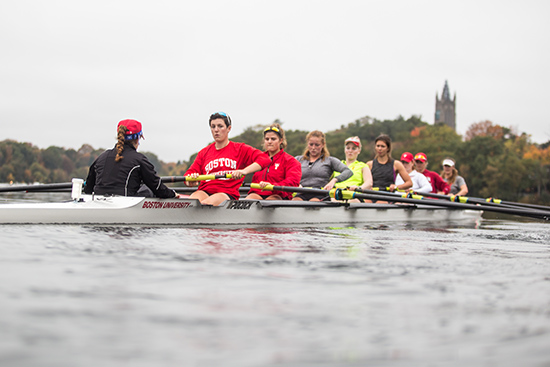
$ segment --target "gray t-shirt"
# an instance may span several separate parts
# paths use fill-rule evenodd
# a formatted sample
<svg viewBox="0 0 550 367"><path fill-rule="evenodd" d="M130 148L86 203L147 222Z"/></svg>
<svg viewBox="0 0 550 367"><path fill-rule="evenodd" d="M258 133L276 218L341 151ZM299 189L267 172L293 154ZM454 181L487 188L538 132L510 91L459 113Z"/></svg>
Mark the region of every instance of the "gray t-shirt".
<svg viewBox="0 0 550 367"><path fill-rule="evenodd" d="M301 183L302 187L322 188L330 181L333 172L340 172L340 175L336 176L338 182L344 181L351 177L353 173L346 165L336 158L331 156L317 159L315 162L311 162L306 158L301 155L295 157L300 163L302 167L302 174Z"/></svg>
<svg viewBox="0 0 550 367"><path fill-rule="evenodd" d="M459 175L457 175L455 181L450 187L450 193L453 194L457 194L460 190L461 186L466 184L466 183L463 177ZM445 182L447 182L447 179L444 178Z"/></svg>

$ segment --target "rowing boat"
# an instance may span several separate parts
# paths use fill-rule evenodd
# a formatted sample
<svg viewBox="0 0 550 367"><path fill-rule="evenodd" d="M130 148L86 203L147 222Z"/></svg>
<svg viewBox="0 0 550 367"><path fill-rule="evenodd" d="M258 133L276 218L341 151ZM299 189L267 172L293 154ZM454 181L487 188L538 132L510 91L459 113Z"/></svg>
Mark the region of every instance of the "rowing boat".
<svg viewBox="0 0 550 367"><path fill-rule="evenodd" d="M181 225L186 226L245 225L328 225L332 224L349 225L380 222L386 223L430 221L475 221L481 218L481 211L433 206L418 204L374 204L360 203L245 200L227 200L219 206L202 205L197 199L167 199L136 197L79 195L77 199L63 202L13 203L0 205L0 224L89 224L122 225L134 224L141 225Z"/></svg>
<svg viewBox="0 0 550 367"><path fill-rule="evenodd" d="M54 202L0 204L0 224L94 224L187 225L209 226L218 225L256 225L260 226L279 225L297 225L383 223L428 221L432 223L441 223L466 220L476 222L480 219L483 211L522 216L550 221L550 207L533 205L475 198L439 196L433 199L410 193L389 193L370 190L351 191L338 189L328 190L312 188L293 187L266 185L263 190L315 193L338 200L317 202L261 200L228 200L215 207L201 204L198 200L189 198L165 199L137 197L82 195L83 180L76 178L68 183L0 188L0 192L34 191L41 192L71 189L72 201ZM228 175L204 175L196 177L179 176L161 178L167 182L196 181L231 177ZM252 183L242 189L241 196L250 188L260 188L260 184ZM355 199L365 200L369 203L354 203Z"/></svg>

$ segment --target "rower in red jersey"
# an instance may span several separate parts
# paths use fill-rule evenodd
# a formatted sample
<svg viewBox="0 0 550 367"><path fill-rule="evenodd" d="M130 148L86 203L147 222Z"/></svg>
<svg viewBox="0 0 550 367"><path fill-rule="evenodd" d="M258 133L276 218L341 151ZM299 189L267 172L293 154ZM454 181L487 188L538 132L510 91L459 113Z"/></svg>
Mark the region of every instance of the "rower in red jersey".
<svg viewBox="0 0 550 367"><path fill-rule="evenodd" d="M255 173L252 179L252 183L258 183L262 189L269 185L280 186L292 186L299 187L302 173L301 164L291 155L284 151L287 145L287 143L284 131L278 123L274 123L265 129L263 133L264 137L264 154L270 158L270 164L262 170ZM292 193L284 191L273 191L258 189L250 189L246 199L254 199L259 200L263 199L272 200L288 200L292 199Z"/></svg>
<svg viewBox="0 0 550 367"><path fill-rule="evenodd" d="M414 156L416 170L421 173L424 174L432 186L432 193L443 194L447 195L450 191L450 187L443 179L440 175L435 172L427 170L428 163L428 159L426 153L419 152Z"/></svg>
<svg viewBox="0 0 550 367"><path fill-rule="evenodd" d="M228 136L232 126L230 117L224 112L216 112L209 117L209 124L214 142L201 150L190 167L184 175L194 177L201 175L218 175L231 174L231 179L218 179L199 182L195 181L186 181L187 186L199 186L197 190L189 196L197 199L203 204L216 206L227 200L239 200L239 188L243 183L245 175L256 172L269 165L271 161L263 152L244 143L237 143L230 141Z"/></svg>

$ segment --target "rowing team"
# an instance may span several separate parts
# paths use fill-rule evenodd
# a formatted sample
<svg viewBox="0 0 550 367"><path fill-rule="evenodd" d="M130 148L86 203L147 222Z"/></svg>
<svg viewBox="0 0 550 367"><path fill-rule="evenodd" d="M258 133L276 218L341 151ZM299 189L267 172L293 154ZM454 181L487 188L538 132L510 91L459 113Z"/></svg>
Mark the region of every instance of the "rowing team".
<svg viewBox="0 0 550 367"><path fill-rule="evenodd" d="M195 179L200 175L222 175L231 174L231 178L203 181L186 181L186 185L199 187L189 197L198 199L202 204L217 205L228 199L238 200L240 187L246 175L253 174L252 182L258 184L259 188L250 190L246 199L269 200L307 200L314 201L329 200L327 195L316 193L302 193L295 195L287 191L267 190L272 186L307 187L324 189L343 188L351 190L387 187L389 191L402 190L412 190L416 192L466 195L467 187L462 177L458 176L453 160L449 158L443 161L443 178L435 172L427 170L427 156L423 153L412 154L406 151L398 161L391 158L391 138L381 134L375 141L375 158L367 163L356 161L362 146L359 138L355 136L345 140L345 162L331 156L326 146L325 136L320 130L311 131L306 138L304 154L294 157L284 151L287 144L284 131L276 122L264 130L264 152L245 144L228 140L232 125L230 116L223 112L216 112L209 117L209 125L214 142L201 150L184 176ZM88 194L134 196L154 196L162 198L184 197L164 185L148 158L137 151L140 139L143 138L142 125L138 120L121 120L117 127L117 142L114 148L103 152L91 165L84 190Z"/></svg>

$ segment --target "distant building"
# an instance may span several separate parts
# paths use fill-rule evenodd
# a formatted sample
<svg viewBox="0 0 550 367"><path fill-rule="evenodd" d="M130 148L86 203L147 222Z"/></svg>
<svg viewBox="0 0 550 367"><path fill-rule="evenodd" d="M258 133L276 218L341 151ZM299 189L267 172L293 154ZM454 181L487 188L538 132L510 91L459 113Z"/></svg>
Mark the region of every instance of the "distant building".
<svg viewBox="0 0 550 367"><path fill-rule="evenodd" d="M435 111L434 124L443 123L447 125L456 131L456 93L451 101L449 89L447 80L445 82L444 88L440 100L436 92L436 102Z"/></svg>

